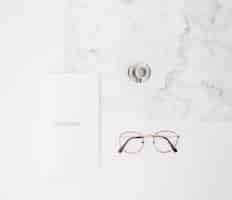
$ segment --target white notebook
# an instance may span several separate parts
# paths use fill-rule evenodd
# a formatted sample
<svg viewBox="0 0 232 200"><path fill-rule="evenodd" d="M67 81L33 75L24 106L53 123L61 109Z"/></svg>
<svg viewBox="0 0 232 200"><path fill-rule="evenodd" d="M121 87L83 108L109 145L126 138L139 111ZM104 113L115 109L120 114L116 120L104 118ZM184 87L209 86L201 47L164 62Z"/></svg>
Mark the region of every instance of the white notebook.
<svg viewBox="0 0 232 200"><path fill-rule="evenodd" d="M40 109L38 118L32 138L32 155L33 159L38 165L41 177L47 177L50 182L55 183L79 183L88 173L88 171L92 171L97 168L98 164L99 142L98 135L99 137L99 121L98 117L99 113L98 100L99 102L98 85L98 79L97 75L59 74L49 74L40 81L39 92L39 103Z"/></svg>

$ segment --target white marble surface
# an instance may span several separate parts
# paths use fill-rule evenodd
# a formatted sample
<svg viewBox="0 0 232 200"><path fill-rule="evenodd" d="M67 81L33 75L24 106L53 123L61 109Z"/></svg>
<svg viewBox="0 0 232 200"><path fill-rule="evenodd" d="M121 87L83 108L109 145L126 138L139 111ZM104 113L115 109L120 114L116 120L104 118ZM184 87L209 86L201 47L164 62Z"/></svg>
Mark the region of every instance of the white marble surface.
<svg viewBox="0 0 232 200"><path fill-rule="evenodd" d="M176 2L168 0L151 1L127 0L102 0L98 1L82 0L62 0L56 1L55 6L53 0L36 2L27 0L16 1L1 2L0 35L2 58L0 62L2 66L1 78L8 84L12 84L15 80L16 74L27 74L32 71L36 73L52 71L77 73L81 72L101 72L103 79L103 110L110 113L121 112L130 117L135 115L142 119L165 120L191 120L203 122L231 122L232 118L231 89L231 63L232 45L231 32L232 28L231 19L232 2L226 0L222 1L212 0L199 1L185 0ZM138 62L148 63L152 69L152 78L147 82L140 85L130 82L127 76L127 69L129 65Z"/></svg>
<svg viewBox="0 0 232 200"><path fill-rule="evenodd" d="M231 86L231 77L232 71L231 67L232 41L230 37L232 28L231 19L232 4L228 1L207 0L203 2L187 0L183 1L140 1L136 0L106 1L78 1L70 0L65 15L67 20L66 31L70 35L65 37L65 47L64 70L79 72L95 70L103 74L103 95L105 109L110 112L122 112L131 116L136 115L144 119L167 120L180 119L207 122L228 122L232 121ZM129 82L126 72L129 65L138 62L143 62L152 66L152 77L150 81L140 85Z"/></svg>
<svg viewBox="0 0 232 200"><path fill-rule="evenodd" d="M157 199L167 200L177 196L181 199L230 199L231 162L230 155L231 149L232 93L232 55L232 4L230 0L182 0L178 1L168 0L72 0L9 0L0 2L0 117L1 121L0 132L0 200L31 199L71 199L92 199L98 195L103 199L153 199L153 189L158 187ZM101 98L101 136L102 170L91 171L88 177L81 185L68 182L51 183L39 174L40 166L32 160L32 148L40 144L32 138L33 129L33 113L38 112L36 93L33 85L40 76L51 72L66 73L76 73L95 72L101 74L102 79ZM146 132L161 129L174 129L181 134L183 141L179 154L164 159L147 145L140 157L120 157L116 154L119 133L126 129L133 129ZM152 69L151 80L139 85L128 80L127 67L137 62L148 63ZM58 143L64 145L73 140L69 138L62 139L58 134ZM46 153L50 146L48 141L42 152ZM134 193L127 189L128 185L138 190ZM153 169L160 172L151 176ZM120 185L123 176L128 178ZM165 192L168 187L169 193Z"/></svg>

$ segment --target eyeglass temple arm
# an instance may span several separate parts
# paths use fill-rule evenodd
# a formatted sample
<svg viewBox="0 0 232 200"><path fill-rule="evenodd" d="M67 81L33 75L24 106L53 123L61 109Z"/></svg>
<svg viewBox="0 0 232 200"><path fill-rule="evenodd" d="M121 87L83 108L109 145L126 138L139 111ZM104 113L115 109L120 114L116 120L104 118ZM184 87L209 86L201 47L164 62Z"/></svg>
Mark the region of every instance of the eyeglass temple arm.
<svg viewBox="0 0 232 200"><path fill-rule="evenodd" d="M131 140L136 139L140 139L145 137L142 136L133 136L135 137L131 137L126 140L121 146L118 151L118 153L122 153L124 150L126 146Z"/></svg>
<svg viewBox="0 0 232 200"><path fill-rule="evenodd" d="M179 151L177 149L173 144L167 137L163 136L154 136L156 137L160 137L164 139L168 142L170 146L174 153L175 151L175 153Z"/></svg>

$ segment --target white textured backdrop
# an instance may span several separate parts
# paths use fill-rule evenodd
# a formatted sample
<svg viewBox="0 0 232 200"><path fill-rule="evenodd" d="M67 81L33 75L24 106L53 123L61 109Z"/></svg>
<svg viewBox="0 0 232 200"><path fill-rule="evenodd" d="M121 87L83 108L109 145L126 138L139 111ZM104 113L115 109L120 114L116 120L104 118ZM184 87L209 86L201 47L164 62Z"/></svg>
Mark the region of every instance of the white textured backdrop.
<svg viewBox="0 0 232 200"><path fill-rule="evenodd" d="M0 200L55 199L61 200L68 199L89 200L94 198L99 199L147 200L154 199L164 200L171 199L231 199L230 191L232 138L230 133L232 129L232 66L232 4L230 0L183 0L177 1L163 0L57 0L9 0L0 2L0 116L1 121L0 132ZM63 164L69 177L62 182L39 174L41 163L48 158L48 164L53 162L46 153L50 151L53 145L62 145L75 155L77 149L69 147L73 137L63 138L59 134L54 136L57 140L50 145L48 140L43 149L37 142L33 115L38 111L37 84L41 76L54 72L60 74L101 73L101 85L97 104L100 105L98 123L99 144L98 154L101 167L94 170L85 170L78 181L75 166L67 166L64 159ZM135 157L117 156L118 140L119 132L129 129L148 131L170 128L181 134L180 152L176 156L162 157L146 144L144 152ZM138 61L151 65L152 77L146 82L138 85L127 78L127 68ZM33 152L34 148L39 155L43 155L40 161L34 162ZM85 88L89 90L91 83L96 89L96 80L92 80ZM56 155L64 153L62 148L52 152ZM48 130L43 133L45 137L50 134ZM76 138L75 133L71 131L71 135ZM88 174L85 179L83 174Z"/></svg>

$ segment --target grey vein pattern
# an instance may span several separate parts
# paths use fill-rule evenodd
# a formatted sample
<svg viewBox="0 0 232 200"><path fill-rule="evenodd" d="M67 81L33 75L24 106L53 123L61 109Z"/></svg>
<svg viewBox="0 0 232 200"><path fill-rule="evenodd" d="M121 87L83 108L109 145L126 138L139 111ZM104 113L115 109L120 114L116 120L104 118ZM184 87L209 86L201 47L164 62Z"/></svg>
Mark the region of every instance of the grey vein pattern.
<svg viewBox="0 0 232 200"><path fill-rule="evenodd" d="M75 1L71 0L67 6L66 19L66 35L65 44L64 71L79 72L94 71L102 73L103 112L108 113L122 113L129 116L136 116L143 119L168 120L194 120L204 122L232 122L232 83L231 79L232 71L232 41L231 37L232 29L232 5L231 1L214 0L196 1L188 0L174 2L169 0L165 1L143 1L131 0L109 1L103 0L95 2L91 1ZM141 62L149 64L152 68L152 77L148 82L140 85L130 81L127 76L127 69L130 64Z"/></svg>

